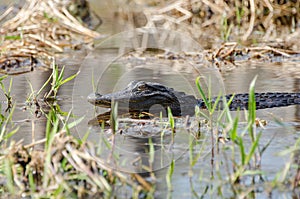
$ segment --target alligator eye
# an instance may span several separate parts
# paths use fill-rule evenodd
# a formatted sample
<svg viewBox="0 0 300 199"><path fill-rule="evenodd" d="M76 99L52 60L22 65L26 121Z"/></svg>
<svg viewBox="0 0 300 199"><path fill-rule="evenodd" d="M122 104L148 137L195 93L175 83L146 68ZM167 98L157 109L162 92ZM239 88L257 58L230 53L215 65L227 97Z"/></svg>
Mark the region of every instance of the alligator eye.
<svg viewBox="0 0 300 199"><path fill-rule="evenodd" d="M141 85L137 87L138 92L139 91L142 91L146 89L146 86L145 85Z"/></svg>

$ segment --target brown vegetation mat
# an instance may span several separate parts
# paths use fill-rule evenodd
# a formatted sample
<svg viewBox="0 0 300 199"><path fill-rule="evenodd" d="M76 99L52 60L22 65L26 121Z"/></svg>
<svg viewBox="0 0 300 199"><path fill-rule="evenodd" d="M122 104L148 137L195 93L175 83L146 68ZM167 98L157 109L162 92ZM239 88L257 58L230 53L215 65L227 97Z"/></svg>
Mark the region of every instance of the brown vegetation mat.
<svg viewBox="0 0 300 199"><path fill-rule="evenodd" d="M247 63L252 62L258 63L271 62L282 63L280 62L289 61L293 62L299 59L300 50L291 50L277 47L273 47L270 45L263 44L255 46L245 47L240 46L235 42L226 42L220 48L205 51L205 55L206 59L213 63L222 70L226 68L229 69L233 69L240 64L247 62Z"/></svg>
<svg viewBox="0 0 300 199"><path fill-rule="evenodd" d="M227 71L235 69L237 67L246 63L249 64L252 62L256 64L268 63L272 62L279 63L296 63L300 61L300 51L291 50L282 48L274 47L270 45L263 43L259 45L246 47L238 44L237 42L226 42L219 47L215 49L204 50L197 52L175 52L161 51L153 53L152 49L147 49L143 52L132 52L128 53L121 59L118 60L119 63L125 65L130 68L135 67L135 65L144 65L144 67L149 67L153 68L156 63L160 64L167 60L176 63L172 65L172 70L176 71L193 73L193 69L188 67L182 67L185 63L200 66L211 67L209 66L218 67L220 71ZM158 68L155 70L159 70ZM182 64L175 64L180 63Z"/></svg>
<svg viewBox="0 0 300 199"><path fill-rule="evenodd" d="M12 142L10 146L6 148L1 152L0 159L0 164L5 165L4 172L0 174L1 187L3 192L3 187L14 190L8 190L15 196L29 197L39 198L55 196L58 198L62 197L83 198L89 197L97 198L112 197L119 190L117 189L123 187L132 191L128 192L137 199L140 194L148 192L152 189L151 184L137 174L125 174L111 168L97 155L97 149L94 145L87 143L83 143L72 136L67 136L65 132L59 132L52 138L41 140L31 144L24 146L21 142L17 143ZM32 150L35 145L47 143L45 151Z"/></svg>
<svg viewBox="0 0 300 199"><path fill-rule="evenodd" d="M85 27L73 16L69 12L66 5L54 1L42 0L31 0L26 2L22 9L12 18L6 21L0 26L1 42L0 47L1 51L0 56L0 73L17 74L27 72L32 70L37 66L49 66L49 64L54 58L54 54L63 52L65 48L75 49L79 47L83 44L92 44L94 38L100 37L100 34ZM14 7L9 7L0 17L0 22L4 20L13 11Z"/></svg>
<svg viewBox="0 0 300 199"><path fill-rule="evenodd" d="M254 0L248 0L244 1L238 0L215 0L211 1L205 0L193 0L159 1L153 0L148 2L147 7L137 1L131 2L136 6L130 5L130 8L123 6L122 8L128 16L127 18L136 26L159 27L183 31L187 31L207 49L216 48L223 42L238 42L248 46L257 43L264 42L270 42L281 48L287 48L291 50L300 50L300 45L299 41L300 37L300 2L295 0L288 1L276 0L264 0L260 1ZM133 8L132 17L128 11ZM145 17L141 20L142 17L141 12ZM137 12L137 8L141 9Z"/></svg>

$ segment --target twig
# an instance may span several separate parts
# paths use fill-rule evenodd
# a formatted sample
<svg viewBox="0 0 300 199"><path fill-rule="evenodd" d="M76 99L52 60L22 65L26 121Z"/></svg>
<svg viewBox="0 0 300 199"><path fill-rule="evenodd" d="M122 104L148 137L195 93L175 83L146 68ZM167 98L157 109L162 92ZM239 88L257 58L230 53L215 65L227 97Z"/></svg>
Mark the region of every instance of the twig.
<svg viewBox="0 0 300 199"><path fill-rule="evenodd" d="M255 19L255 5L254 0L250 0L250 6L251 14L249 27L247 31L243 37L242 38L243 41L246 41L252 32L253 30Z"/></svg>
<svg viewBox="0 0 300 199"><path fill-rule="evenodd" d="M264 46L266 47L253 47L248 49L253 50L263 50L272 51L286 57L290 57L292 56L286 53L281 51L281 50L274 48L273 48L269 46Z"/></svg>
<svg viewBox="0 0 300 199"><path fill-rule="evenodd" d="M274 10L269 0L264 0L265 3L271 13L274 11Z"/></svg>
<svg viewBox="0 0 300 199"><path fill-rule="evenodd" d="M224 9L223 9L215 4L214 4L207 0L202 0L202 2L208 6L213 10L219 13L223 13L224 11Z"/></svg>
<svg viewBox="0 0 300 199"><path fill-rule="evenodd" d="M36 146L35 145L41 144L46 142L48 140L45 138L37 141L24 146L25 150L26 149ZM54 135L55 138L60 136L65 133L67 133L65 131L61 131L57 133Z"/></svg>
<svg viewBox="0 0 300 199"><path fill-rule="evenodd" d="M38 35L28 34L27 36L34 39L38 40L47 45L50 46L59 52L63 52L63 49L52 42L47 40L43 38Z"/></svg>
<svg viewBox="0 0 300 199"><path fill-rule="evenodd" d="M222 59L227 57L228 56L232 54L232 52L234 52L237 45L237 43L233 44L231 48L228 50L230 51L228 51L224 54L219 57L222 58Z"/></svg>
<svg viewBox="0 0 300 199"><path fill-rule="evenodd" d="M0 23L11 11L12 13L13 8L14 10L13 6L10 6L0 17Z"/></svg>
<svg viewBox="0 0 300 199"><path fill-rule="evenodd" d="M72 30L82 34L84 34L93 38L97 38L100 37L100 34L96 32L82 26L83 25L78 25L73 23L65 16L60 12L57 10L53 2L49 1L48 0L48 4L56 16L63 20L62 23L62 24L66 26Z"/></svg>

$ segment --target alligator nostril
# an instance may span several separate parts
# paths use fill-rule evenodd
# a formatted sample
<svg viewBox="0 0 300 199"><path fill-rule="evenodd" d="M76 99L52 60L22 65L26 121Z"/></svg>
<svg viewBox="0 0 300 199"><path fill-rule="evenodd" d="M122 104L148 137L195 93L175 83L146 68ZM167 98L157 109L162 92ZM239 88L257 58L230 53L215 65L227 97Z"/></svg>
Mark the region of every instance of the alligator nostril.
<svg viewBox="0 0 300 199"><path fill-rule="evenodd" d="M87 101L93 104L95 104L96 100L101 97L102 97L102 95L98 93L91 93L89 96L88 94Z"/></svg>

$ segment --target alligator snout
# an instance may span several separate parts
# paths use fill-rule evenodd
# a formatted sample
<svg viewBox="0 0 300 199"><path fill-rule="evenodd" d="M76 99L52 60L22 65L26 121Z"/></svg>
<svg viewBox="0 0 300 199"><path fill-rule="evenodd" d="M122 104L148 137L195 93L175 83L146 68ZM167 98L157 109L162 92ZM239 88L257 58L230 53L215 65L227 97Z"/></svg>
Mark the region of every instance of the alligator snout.
<svg viewBox="0 0 300 199"><path fill-rule="evenodd" d="M98 100L104 95L102 95L98 93L92 93L88 95L87 100L89 103L96 105L97 104L97 100Z"/></svg>

